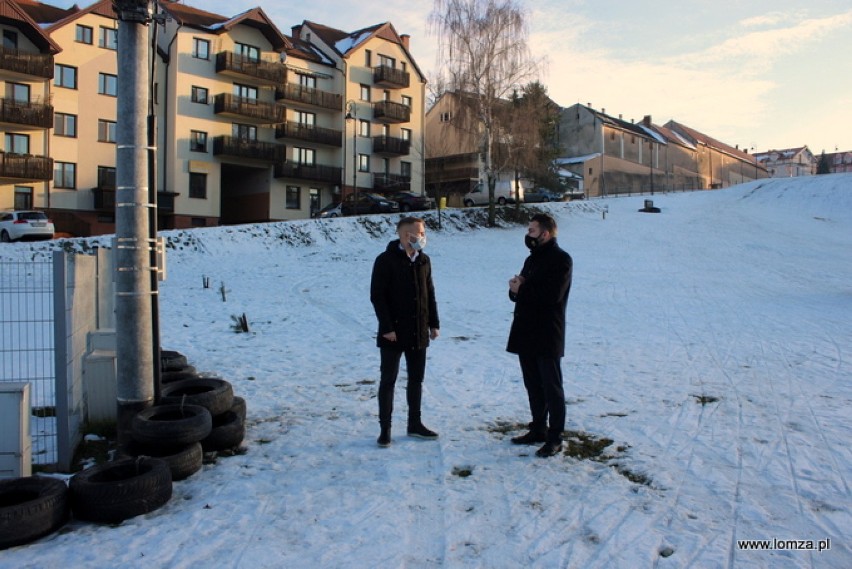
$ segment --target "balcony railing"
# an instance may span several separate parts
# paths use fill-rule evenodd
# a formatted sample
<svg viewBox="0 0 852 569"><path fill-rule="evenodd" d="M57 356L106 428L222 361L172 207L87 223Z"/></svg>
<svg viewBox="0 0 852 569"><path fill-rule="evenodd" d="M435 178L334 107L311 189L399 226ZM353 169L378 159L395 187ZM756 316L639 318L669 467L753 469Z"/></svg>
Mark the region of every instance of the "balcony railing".
<svg viewBox="0 0 852 569"><path fill-rule="evenodd" d="M101 212L115 212L116 194L116 190L114 187L110 188L106 187L97 187L90 190L93 192L94 200L94 210Z"/></svg>
<svg viewBox="0 0 852 569"><path fill-rule="evenodd" d="M291 83L276 88L276 99L281 99L310 106L314 106L334 110L340 110L342 107L342 95Z"/></svg>
<svg viewBox="0 0 852 569"><path fill-rule="evenodd" d="M277 178L289 178L318 181L337 184L341 183L342 168L338 167L322 165L311 165L286 162L276 163L274 170L274 176Z"/></svg>
<svg viewBox="0 0 852 569"><path fill-rule="evenodd" d="M52 79L54 76L54 57L50 54L25 52L14 49L0 47L0 70L2 70L44 79Z"/></svg>
<svg viewBox="0 0 852 569"><path fill-rule="evenodd" d="M396 68L384 65L381 65L373 68L373 81L375 85L391 88L407 88L410 84L410 73Z"/></svg>
<svg viewBox="0 0 852 569"><path fill-rule="evenodd" d="M387 136L375 136L373 139L373 152L377 154L394 155L408 155L410 150L410 141L405 139Z"/></svg>
<svg viewBox="0 0 852 569"><path fill-rule="evenodd" d="M270 162L274 162L282 159L283 155L283 146L272 143L263 142L236 137L228 136L218 136L213 139L213 152L214 156L225 156L239 158L245 158Z"/></svg>
<svg viewBox="0 0 852 569"><path fill-rule="evenodd" d="M259 101L256 99L241 97L228 93L220 93L214 97L214 113L218 114L236 116L242 119L250 119L256 122L266 124L273 124L283 122L285 118L285 107L281 105Z"/></svg>
<svg viewBox="0 0 852 569"><path fill-rule="evenodd" d="M276 138L286 138L339 147L342 147L342 131L330 129L289 121L276 126Z"/></svg>
<svg viewBox="0 0 852 569"><path fill-rule="evenodd" d="M280 63L253 59L231 52L219 52L216 56L216 73L252 77L257 82L268 84L283 84L286 80L286 67Z"/></svg>
<svg viewBox="0 0 852 569"><path fill-rule="evenodd" d="M53 125L54 108L50 105L20 101L9 98L0 99L0 123L10 123L10 124L31 126L41 128L51 128Z"/></svg>
<svg viewBox="0 0 852 569"><path fill-rule="evenodd" d="M410 191L411 177L398 174L380 173L373 173L373 189L377 191L392 191L396 192L401 191Z"/></svg>
<svg viewBox="0 0 852 569"><path fill-rule="evenodd" d="M374 119L380 122L387 123L402 123L410 121L411 108L406 105L389 101L380 101L373 104L373 111Z"/></svg>
<svg viewBox="0 0 852 569"><path fill-rule="evenodd" d="M11 178L25 180L35 180L48 181L53 179L53 159L48 157L23 154L8 153L4 151L0 151L0 178Z"/></svg>

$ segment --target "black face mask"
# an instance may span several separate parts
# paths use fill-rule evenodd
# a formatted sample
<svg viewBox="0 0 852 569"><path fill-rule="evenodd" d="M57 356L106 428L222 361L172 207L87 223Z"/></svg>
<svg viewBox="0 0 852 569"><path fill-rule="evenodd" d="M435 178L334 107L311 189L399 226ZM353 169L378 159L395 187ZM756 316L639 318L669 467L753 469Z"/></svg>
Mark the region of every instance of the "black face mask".
<svg viewBox="0 0 852 569"><path fill-rule="evenodd" d="M530 236L531 235L527 234L524 239L525 240L525 244L530 250L534 250L539 244L538 238Z"/></svg>

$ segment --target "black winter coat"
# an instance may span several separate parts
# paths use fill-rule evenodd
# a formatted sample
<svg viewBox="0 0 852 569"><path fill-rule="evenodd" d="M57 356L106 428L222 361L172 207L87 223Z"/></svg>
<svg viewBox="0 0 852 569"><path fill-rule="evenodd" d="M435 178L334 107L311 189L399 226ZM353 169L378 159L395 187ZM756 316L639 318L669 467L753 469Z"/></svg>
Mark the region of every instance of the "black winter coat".
<svg viewBox="0 0 852 569"><path fill-rule="evenodd" d="M559 247L555 238L532 250L525 261L520 276L526 278L516 294L509 292L510 299L515 302L514 317L509 336L507 351L518 354L542 357L560 357L564 356L565 332L565 313L572 280L573 261L570 255Z"/></svg>
<svg viewBox="0 0 852 569"><path fill-rule="evenodd" d="M389 243L385 251L376 258L372 272L370 297L378 320L377 347L401 350L410 349L425 349L429 344L429 328L440 328L429 256L422 252L412 262L397 239ZM396 332L397 342L390 342L382 336L392 331Z"/></svg>

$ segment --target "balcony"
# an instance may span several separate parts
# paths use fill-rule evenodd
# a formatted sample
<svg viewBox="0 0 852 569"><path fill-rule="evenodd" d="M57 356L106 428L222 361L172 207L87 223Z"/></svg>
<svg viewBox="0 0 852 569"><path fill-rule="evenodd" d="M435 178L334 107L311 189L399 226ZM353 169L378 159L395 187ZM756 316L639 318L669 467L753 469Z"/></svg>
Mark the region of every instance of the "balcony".
<svg viewBox="0 0 852 569"><path fill-rule="evenodd" d="M235 137L229 136L218 136L213 139L213 155L234 158L243 158L271 162L275 162L281 160L283 155L283 146L272 143L263 142Z"/></svg>
<svg viewBox="0 0 852 569"><path fill-rule="evenodd" d="M384 65L381 65L373 68L373 81L374 85L393 89L408 88L410 84L410 74L400 69Z"/></svg>
<svg viewBox="0 0 852 569"><path fill-rule="evenodd" d="M9 98L0 99L0 123L12 124L18 127L53 128L53 114L54 110L52 106L36 103L21 101Z"/></svg>
<svg viewBox="0 0 852 569"><path fill-rule="evenodd" d="M43 79L52 79L54 76L54 57L50 54L25 52L14 49L0 47L0 70L17 74L22 76L33 77Z"/></svg>
<svg viewBox="0 0 852 569"><path fill-rule="evenodd" d="M276 139L285 138L304 141L319 144L338 147L342 147L342 131L330 129L289 121L276 126Z"/></svg>
<svg viewBox="0 0 852 569"><path fill-rule="evenodd" d="M410 122L411 109L407 106L402 104L389 101L380 101L373 104L373 116L376 121L384 123L403 123Z"/></svg>
<svg viewBox="0 0 852 569"><path fill-rule="evenodd" d="M241 78L250 77L257 83L272 85L279 85L286 82L286 67L278 62L271 62L253 59L231 52L219 52L216 56L216 72L225 75Z"/></svg>
<svg viewBox="0 0 852 569"><path fill-rule="evenodd" d="M0 150L0 178L20 180L45 181L49 181L53 179L53 159L45 156L36 156L25 154L6 153L5 151Z"/></svg>
<svg viewBox="0 0 852 569"><path fill-rule="evenodd" d="M411 181L411 177L398 174L380 173L373 173L373 187L374 191L391 192L410 191Z"/></svg>
<svg viewBox="0 0 852 569"><path fill-rule="evenodd" d="M373 153L377 154L401 156L402 155L408 155L410 150L410 141L404 139L387 136L376 136L372 138L373 142Z"/></svg>
<svg viewBox="0 0 852 569"><path fill-rule="evenodd" d="M300 164L288 162L280 162L275 165L274 170L274 176L277 178L287 178L317 181L337 184L341 183L342 175L342 168L333 166Z"/></svg>
<svg viewBox="0 0 852 569"><path fill-rule="evenodd" d="M286 84L276 88L275 96L277 100L285 100L297 106L310 107L318 107L326 109L338 111L342 109L342 96L339 94L328 92L296 84Z"/></svg>
<svg viewBox="0 0 852 569"><path fill-rule="evenodd" d="M283 122L285 118L285 107L274 103L261 102L256 99L241 97L228 93L222 93L215 96L214 101L214 114L236 118L243 120L248 119L259 124L274 124Z"/></svg>

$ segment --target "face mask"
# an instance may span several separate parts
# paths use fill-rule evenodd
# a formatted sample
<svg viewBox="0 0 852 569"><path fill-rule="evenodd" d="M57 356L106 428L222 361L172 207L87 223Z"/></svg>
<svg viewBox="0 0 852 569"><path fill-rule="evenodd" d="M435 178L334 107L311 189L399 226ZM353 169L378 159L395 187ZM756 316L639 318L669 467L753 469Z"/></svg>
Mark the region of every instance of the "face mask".
<svg viewBox="0 0 852 569"><path fill-rule="evenodd" d="M426 246L427 240L425 235L423 236L414 238L413 241L411 237L409 239L409 243L412 249L416 251L420 251Z"/></svg>
<svg viewBox="0 0 852 569"><path fill-rule="evenodd" d="M531 250L535 249L539 244L538 238L530 236L531 235L527 234L524 239L525 241L525 245Z"/></svg>

